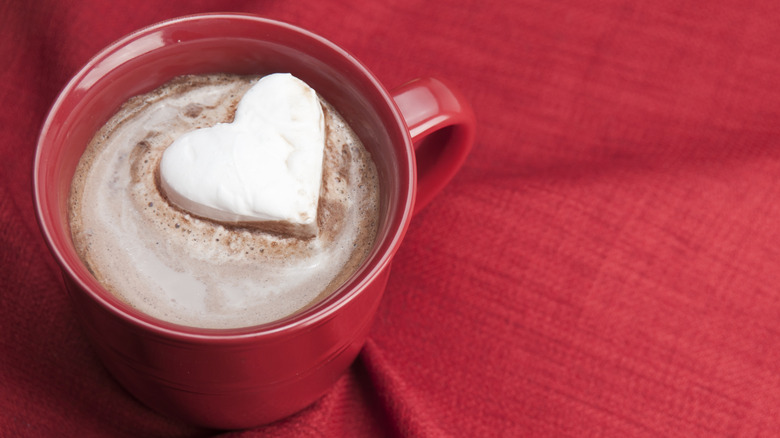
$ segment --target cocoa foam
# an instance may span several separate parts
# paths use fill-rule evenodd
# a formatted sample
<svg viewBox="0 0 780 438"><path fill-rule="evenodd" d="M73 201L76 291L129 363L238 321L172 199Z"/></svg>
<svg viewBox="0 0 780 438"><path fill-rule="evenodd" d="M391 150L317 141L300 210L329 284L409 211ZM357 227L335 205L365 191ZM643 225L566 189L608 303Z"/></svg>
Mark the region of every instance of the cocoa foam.
<svg viewBox="0 0 780 438"><path fill-rule="evenodd" d="M306 308L341 285L357 268L373 244L378 220L378 184L376 170L367 151L337 112L324 101L327 135L318 221L320 231L315 238L300 239L233 224L218 223L190 215L172 205L160 194L157 167L163 151L177 136L194 129L230 121L238 101L257 78L220 75L180 77L153 92L131 99L95 136L81 160L71 189L70 224L77 251L98 280L110 291L135 308L154 317L184 325L213 328L243 327L274 321Z"/></svg>

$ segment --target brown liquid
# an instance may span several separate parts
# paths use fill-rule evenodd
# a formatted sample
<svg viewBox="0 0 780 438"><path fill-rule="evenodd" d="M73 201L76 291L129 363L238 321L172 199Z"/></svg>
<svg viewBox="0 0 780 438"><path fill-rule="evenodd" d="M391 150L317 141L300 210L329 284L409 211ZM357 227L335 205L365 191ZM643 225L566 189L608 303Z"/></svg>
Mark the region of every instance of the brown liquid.
<svg viewBox="0 0 780 438"><path fill-rule="evenodd" d="M77 251L92 273L107 289L132 306L152 316L183 325L212 328L244 327L277 320L314 304L335 290L354 273L373 245L378 223L378 182L375 164L355 134L333 108L323 102L327 135L318 218L319 232L315 238L301 239L234 224L222 224L196 217L171 205L158 190L157 167L163 151L178 136L191 130L230 121L242 94L258 79L228 75L182 76L145 95L134 97L95 135L81 159L72 184L70 200L70 227Z"/></svg>

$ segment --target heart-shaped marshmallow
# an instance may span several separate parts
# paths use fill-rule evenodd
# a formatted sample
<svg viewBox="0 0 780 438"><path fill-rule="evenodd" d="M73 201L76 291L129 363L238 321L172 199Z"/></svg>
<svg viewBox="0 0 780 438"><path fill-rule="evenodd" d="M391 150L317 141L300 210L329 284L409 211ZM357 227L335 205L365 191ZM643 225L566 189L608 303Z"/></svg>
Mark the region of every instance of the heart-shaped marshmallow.
<svg viewBox="0 0 780 438"><path fill-rule="evenodd" d="M316 92L304 82L287 73L276 73L263 77L247 91L239 103L232 123L221 123L211 127L192 131L178 138L165 150L160 165L161 186L168 199L177 206L196 215L218 221L263 224L271 224L271 230L297 234L312 235L316 233L316 220L322 174L322 166L325 137L324 115Z"/></svg>

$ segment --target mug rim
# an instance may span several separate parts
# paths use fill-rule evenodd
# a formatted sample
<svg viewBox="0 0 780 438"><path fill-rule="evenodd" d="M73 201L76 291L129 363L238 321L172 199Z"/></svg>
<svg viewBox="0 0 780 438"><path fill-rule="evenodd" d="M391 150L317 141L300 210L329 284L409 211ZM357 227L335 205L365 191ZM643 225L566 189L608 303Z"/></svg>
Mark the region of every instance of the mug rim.
<svg viewBox="0 0 780 438"><path fill-rule="evenodd" d="M66 275L93 300L106 310L124 321L157 335L182 341L215 342L243 341L263 337L275 336L304 329L330 318L365 289L388 267L404 236L411 218L414 204L416 181L416 168L411 137L400 111L391 95L368 68L346 50L323 37L296 25L247 13L213 12L187 15L164 20L138 29L123 36L101 49L84 64L70 79L59 93L48 111L37 140L33 168L33 193L36 218L50 252ZM43 184L41 173L43 159L48 157L43 150L56 148L46 146L47 138L52 134L54 116L60 112L66 98L75 92L88 75L102 62L135 41L168 28L206 20L236 20L260 23L291 31L325 46L358 71L363 78L368 80L394 118L393 123L401 132L407 157L409 178L404 199L399 199L399 225L396 229L392 226L384 239L375 241L372 252L384 244L386 249L364 260L356 273L327 297L310 308L275 321L251 326L221 329L192 327L161 320L136 309L130 312L112 303L90 285L68 260L65 254L69 250L54 239L53 222L58 220L56 209L50 209L44 198L44 192L56 189ZM112 294L93 278L106 295ZM85 263L76 255L76 260L86 269ZM391 223L395 218L387 218Z"/></svg>

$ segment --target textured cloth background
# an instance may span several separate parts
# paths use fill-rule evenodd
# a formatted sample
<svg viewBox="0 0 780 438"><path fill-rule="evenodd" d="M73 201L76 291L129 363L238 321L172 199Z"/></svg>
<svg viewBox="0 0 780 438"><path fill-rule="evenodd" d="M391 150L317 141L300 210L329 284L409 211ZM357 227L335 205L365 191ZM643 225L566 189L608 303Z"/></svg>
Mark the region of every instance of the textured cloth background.
<svg viewBox="0 0 780 438"><path fill-rule="evenodd" d="M305 1L71 2L5 0L0 5L0 406L0 436L198 437L216 435L160 416L138 403L116 384L96 359L74 318L56 266L45 247L33 216L30 176L36 138L48 108L69 78L99 49L134 29L175 16L204 11L246 11L303 26L356 54L389 89L420 75L448 79L472 101L480 125L474 151L455 180L415 219L396 258L386 294L364 350L349 371L325 397L301 413L265 428L224 434L237 437L274 436L536 436L565 437L612 436L780 436L780 40L780 4L774 0L716 0L705 2L610 0L593 2L535 0L339 2Z"/></svg>

